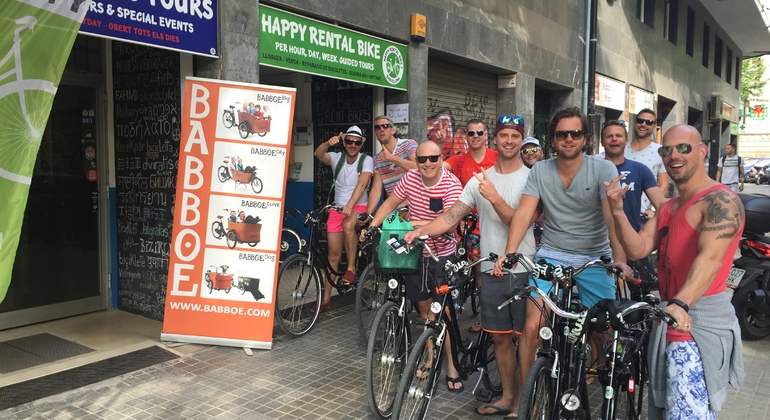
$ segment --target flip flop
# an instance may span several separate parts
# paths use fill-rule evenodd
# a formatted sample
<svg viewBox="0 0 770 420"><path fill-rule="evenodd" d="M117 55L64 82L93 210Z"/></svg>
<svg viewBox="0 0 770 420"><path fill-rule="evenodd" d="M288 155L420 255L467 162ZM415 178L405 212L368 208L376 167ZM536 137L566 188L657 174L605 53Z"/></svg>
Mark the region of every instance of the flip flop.
<svg viewBox="0 0 770 420"><path fill-rule="evenodd" d="M415 376L420 379L424 379L428 377L430 374L431 370L431 366L429 365L423 365L416 370Z"/></svg>
<svg viewBox="0 0 770 420"><path fill-rule="evenodd" d="M445 379L447 382L447 388L449 392L453 392L458 393L463 391L464 389L464 385L462 381L459 377L452 378L447 375ZM449 384L450 384L457 385L459 382L459 388L450 388Z"/></svg>
<svg viewBox="0 0 770 420"><path fill-rule="evenodd" d="M501 415L507 415L511 414L510 410L507 410L495 405L489 404L485 404L482 406L474 409L474 413L478 415L486 416ZM489 408L495 410L494 412L483 412L483 413L479 411L480 407L482 409L487 409Z"/></svg>
<svg viewBox="0 0 770 420"><path fill-rule="evenodd" d="M502 418L504 419L518 419L518 414L517 412L513 412L506 416Z"/></svg>

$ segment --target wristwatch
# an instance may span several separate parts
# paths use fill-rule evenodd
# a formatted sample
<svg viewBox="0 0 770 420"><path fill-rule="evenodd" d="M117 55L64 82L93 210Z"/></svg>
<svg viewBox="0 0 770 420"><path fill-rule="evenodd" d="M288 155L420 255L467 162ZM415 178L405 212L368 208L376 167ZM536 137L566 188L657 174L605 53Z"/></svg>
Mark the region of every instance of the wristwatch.
<svg viewBox="0 0 770 420"><path fill-rule="evenodd" d="M669 299L668 302L669 305L673 304L678 306L681 307L687 314L689 311L689 306L681 300L673 298L675 299Z"/></svg>

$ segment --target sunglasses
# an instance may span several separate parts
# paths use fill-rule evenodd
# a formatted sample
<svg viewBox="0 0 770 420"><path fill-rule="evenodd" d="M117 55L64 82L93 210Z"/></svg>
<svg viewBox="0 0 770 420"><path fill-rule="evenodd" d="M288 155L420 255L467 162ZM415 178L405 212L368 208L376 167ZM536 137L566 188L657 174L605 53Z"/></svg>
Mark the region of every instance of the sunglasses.
<svg viewBox="0 0 770 420"><path fill-rule="evenodd" d="M650 120L641 118L637 118L636 120L636 124L644 124L648 126L652 126L655 124L655 120Z"/></svg>
<svg viewBox="0 0 770 420"><path fill-rule="evenodd" d="M522 153L525 155L533 153L537 153L540 149L540 147L530 147L532 148L522 149Z"/></svg>
<svg viewBox="0 0 770 420"><path fill-rule="evenodd" d="M430 155L428 156L417 156L416 159L418 163L422 164L426 163L427 159L434 163L438 161L441 156L442 155Z"/></svg>
<svg viewBox="0 0 770 420"><path fill-rule="evenodd" d="M362 140L350 140L346 139L344 141L346 145L351 145L355 144L357 146L361 146L363 142Z"/></svg>
<svg viewBox="0 0 770 420"><path fill-rule="evenodd" d="M388 129L392 127L392 125L388 123L384 123L386 124L377 124L373 126L375 130L380 129Z"/></svg>
<svg viewBox="0 0 770 420"><path fill-rule="evenodd" d="M581 130L560 130L554 132L554 137L559 140L566 140L569 135L574 140L578 141L583 139L585 135L585 131Z"/></svg>
<svg viewBox="0 0 770 420"><path fill-rule="evenodd" d="M469 137L482 136L484 135L485 131L483 130L479 130L475 131L468 131L467 134Z"/></svg>
<svg viewBox="0 0 770 420"><path fill-rule="evenodd" d="M522 117L516 116L500 116L498 120L499 125L500 124L505 124L520 125L524 123L524 121Z"/></svg>
<svg viewBox="0 0 770 420"><path fill-rule="evenodd" d="M674 146L661 146L658 150L658 154L662 157L666 157L670 156L675 148L679 154L687 154L691 153L692 149L692 145L689 143L681 143Z"/></svg>

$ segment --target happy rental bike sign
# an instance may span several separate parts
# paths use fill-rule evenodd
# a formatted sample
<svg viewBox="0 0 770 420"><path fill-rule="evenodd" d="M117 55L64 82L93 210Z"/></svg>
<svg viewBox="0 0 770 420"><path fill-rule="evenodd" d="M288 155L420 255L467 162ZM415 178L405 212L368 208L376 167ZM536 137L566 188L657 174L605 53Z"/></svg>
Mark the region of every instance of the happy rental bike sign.
<svg viewBox="0 0 770 420"><path fill-rule="evenodd" d="M0 102L3 116L0 120L0 299L4 300L9 286L36 158L42 137L61 77L80 24L89 6L89 1L75 0L15 0L3 2L3 11L0 16Z"/></svg>
<svg viewBox="0 0 770 420"><path fill-rule="evenodd" d="M407 52L406 46L354 31L345 29L260 4L260 36L259 40L260 64L372 85L401 90L407 90L406 74Z"/></svg>

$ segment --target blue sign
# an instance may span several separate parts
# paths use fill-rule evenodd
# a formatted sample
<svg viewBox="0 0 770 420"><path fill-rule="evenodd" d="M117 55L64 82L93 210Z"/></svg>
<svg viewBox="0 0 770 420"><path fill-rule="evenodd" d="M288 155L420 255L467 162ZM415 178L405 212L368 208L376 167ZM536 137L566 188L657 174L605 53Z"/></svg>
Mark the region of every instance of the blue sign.
<svg viewBox="0 0 770 420"><path fill-rule="evenodd" d="M92 1L88 12L81 25L80 32L102 37L213 57L218 57L217 0L110 0L108 1Z"/></svg>

